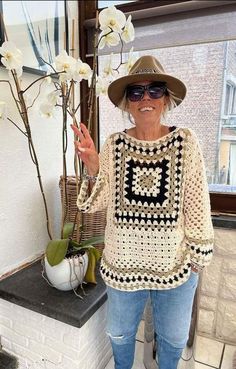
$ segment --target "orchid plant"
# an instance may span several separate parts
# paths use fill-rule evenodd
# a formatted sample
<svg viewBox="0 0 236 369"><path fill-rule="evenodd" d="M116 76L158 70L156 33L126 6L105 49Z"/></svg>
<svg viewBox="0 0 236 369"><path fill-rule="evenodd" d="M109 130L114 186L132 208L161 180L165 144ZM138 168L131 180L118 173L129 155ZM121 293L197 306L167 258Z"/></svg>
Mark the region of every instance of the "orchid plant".
<svg viewBox="0 0 236 369"><path fill-rule="evenodd" d="M134 62L133 47L129 53L127 62L123 62L123 45L134 40L134 30L130 15L127 20L125 14L114 6L110 6L99 13L97 21L100 27L96 27L94 39L94 60L93 69L86 63L69 55L64 49L55 58L53 64L46 63L51 67L52 72L35 80L25 87L23 77L23 54L11 41L6 41L0 46L1 62L9 72L10 79L0 80L1 83L8 84L16 107L19 113L20 123L14 122L8 114L6 102L0 100L0 120L6 120L13 124L27 139L31 159L36 168L37 176L45 210L47 229L48 235L50 240L46 250L46 254L49 264L54 265L59 264L68 253L73 254L85 249L89 252L89 258L92 264L100 258L99 251L90 245L101 242L101 237L93 238L79 243L71 239L77 222L66 224L68 202L67 197L67 167L66 156L68 139L67 134L67 126L69 121L79 128L78 113L82 99L75 104L75 88L83 79L89 82L89 96L81 98L88 100L89 119L87 125L90 130L92 115L92 103L100 94L106 94L109 84L117 75L121 67L126 68L128 72ZM41 116L48 119L53 116L57 108L62 110L62 123L63 173L62 177L63 183L61 234L60 239L55 239L52 234L47 202L42 181L39 162L32 135L29 113L29 109L33 107L39 95L43 96L39 109ZM96 73L96 61L98 54L98 50L106 47L116 46L121 43L120 61L118 66L113 67L113 53L108 58L107 64L99 77ZM80 160L76 154L75 159L75 172L77 180L82 176L82 166ZM26 95L34 85L38 86L38 92L35 98L29 103ZM50 92L44 95L42 90L46 90L50 87ZM93 275L90 281L94 282Z"/></svg>

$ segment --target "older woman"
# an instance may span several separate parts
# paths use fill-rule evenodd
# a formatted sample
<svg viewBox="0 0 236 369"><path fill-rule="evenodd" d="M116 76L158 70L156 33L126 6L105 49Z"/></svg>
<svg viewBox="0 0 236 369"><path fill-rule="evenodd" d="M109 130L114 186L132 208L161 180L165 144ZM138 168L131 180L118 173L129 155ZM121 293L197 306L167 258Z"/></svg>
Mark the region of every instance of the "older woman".
<svg viewBox="0 0 236 369"><path fill-rule="evenodd" d="M107 222L105 236L105 246L101 263L101 274L107 286L108 300L108 325L107 330L112 345L116 369L132 369L135 346L135 337L147 300L151 299L158 349L159 369L176 369L188 337L194 293L197 286L199 271L209 263L212 257L213 237L208 190L202 154L196 136L191 129L170 127L161 123L161 117L170 109L181 103L186 93L185 85L178 79L165 73L160 63L153 56L143 56L137 60L127 76L122 77L111 83L108 92L109 97L114 104L130 114L134 122L134 127L123 132L112 134L106 141L99 157L85 125L81 124L81 131L73 127L81 142L76 142L76 149L87 169L87 174L82 186L77 205L81 211L92 212L107 208ZM91 195L87 198L89 182L94 183Z"/></svg>

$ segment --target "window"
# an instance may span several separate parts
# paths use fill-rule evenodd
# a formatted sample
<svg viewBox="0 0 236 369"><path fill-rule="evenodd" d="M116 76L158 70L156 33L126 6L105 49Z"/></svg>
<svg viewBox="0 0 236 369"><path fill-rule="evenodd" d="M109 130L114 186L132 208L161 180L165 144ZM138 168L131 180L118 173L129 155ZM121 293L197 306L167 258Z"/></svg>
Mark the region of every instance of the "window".
<svg viewBox="0 0 236 369"><path fill-rule="evenodd" d="M230 111L229 107L230 103L229 105L230 95L232 85L231 87L231 85L227 83L226 88L225 104L224 114L227 116L229 113L229 109Z"/></svg>
<svg viewBox="0 0 236 369"><path fill-rule="evenodd" d="M167 72L183 80L188 88L188 94L184 102L169 116L168 124L191 127L197 134L204 154L213 209L222 211L235 212L236 187L234 183L235 152L236 134L232 121L236 111L235 107L236 65L235 61L236 35L235 17L236 13L236 4L232 1L223 6L221 3L196 1L173 1L168 3L145 1L131 3L128 10L132 16L136 32L136 37L133 46L137 57L149 53L154 55L161 61ZM100 101L99 120L100 145L102 145L106 137L113 132L122 130L132 125L122 115L120 111L111 105L107 97ZM106 55L114 51L114 64L118 59L117 50L108 50L102 49L99 58L99 68L102 69L106 60ZM87 55L91 55L92 43L87 50ZM131 46L125 45L124 50L128 53ZM230 127L226 127L226 118L230 120ZM88 38L91 33L88 29ZM121 8L125 12L125 7Z"/></svg>
<svg viewBox="0 0 236 369"><path fill-rule="evenodd" d="M236 117L236 87L235 85L228 82L227 83L226 88L225 104L224 115L227 117L226 121L230 116L235 115ZM232 123L234 121L233 119ZM236 121L235 122L236 124Z"/></svg>
<svg viewBox="0 0 236 369"><path fill-rule="evenodd" d="M222 109L222 103L224 92L222 81L224 74L224 63L222 62L225 58L226 43L229 43L227 47L234 49L236 45L236 41L226 41L220 42L189 45L148 50L136 52L134 54L136 58L149 53L158 58L158 59L164 67L167 73L171 74L184 81L188 90L187 95L183 103L168 115L166 124L192 128L196 133L199 139L205 159L209 187L211 191L230 192L236 192L236 187L232 179L233 163L236 158L236 152L230 149L232 143L236 141L236 130L232 127L227 130L223 129L224 120L220 118L220 113ZM112 105L107 96L100 100L100 143L102 145L108 135L114 132L121 131L131 126L131 124L123 115L120 110ZM233 108L233 96L235 99L235 87L233 90L231 86L227 84L225 104ZM105 55L99 57L99 63L100 71L105 66L107 58ZM119 65L119 56L117 53L113 60L114 66Z"/></svg>

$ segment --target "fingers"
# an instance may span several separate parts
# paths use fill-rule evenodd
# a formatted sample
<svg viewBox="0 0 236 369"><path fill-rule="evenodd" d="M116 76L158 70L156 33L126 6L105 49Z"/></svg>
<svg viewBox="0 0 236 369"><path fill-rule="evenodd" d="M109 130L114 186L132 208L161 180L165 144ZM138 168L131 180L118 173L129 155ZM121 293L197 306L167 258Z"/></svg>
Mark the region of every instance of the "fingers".
<svg viewBox="0 0 236 369"><path fill-rule="evenodd" d="M75 149L78 153L79 154L83 153L87 150L85 148L81 147L80 143L78 141L74 141Z"/></svg>
<svg viewBox="0 0 236 369"><path fill-rule="evenodd" d="M90 139L91 141L91 137L89 132L86 126L82 123L80 123L80 126L83 134L86 139Z"/></svg>
<svg viewBox="0 0 236 369"><path fill-rule="evenodd" d="M78 135L79 131L80 132L78 128L79 127L74 126L76 125L71 124L70 126L76 135Z"/></svg>
<svg viewBox="0 0 236 369"><path fill-rule="evenodd" d="M74 125L71 124L71 127L74 132L79 138L81 142L86 139L90 141L92 140L88 130L86 126L82 123L80 123L80 129Z"/></svg>
<svg viewBox="0 0 236 369"><path fill-rule="evenodd" d="M82 142L86 139L85 138L83 134L75 125L71 125L71 127L73 130L76 136L78 137L81 142Z"/></svg>

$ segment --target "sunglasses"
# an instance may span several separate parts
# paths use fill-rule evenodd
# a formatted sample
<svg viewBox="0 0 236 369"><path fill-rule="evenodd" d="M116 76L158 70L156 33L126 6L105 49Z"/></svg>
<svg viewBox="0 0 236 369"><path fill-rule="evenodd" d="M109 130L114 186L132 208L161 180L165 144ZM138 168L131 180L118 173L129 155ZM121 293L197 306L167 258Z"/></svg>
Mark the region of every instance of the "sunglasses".
<svg viewBox="0 0 236 369"><path fill-rule="evenodd" d="M126 96L131 102L135 102L140 101L143 97L145 93L146 90L150 98L154 99L158 99L165 95L166 94L167 96L167 88L166 86L155 83L151 83L151 84L143 86L141 85L131 85L126 88Z"/></svg>

